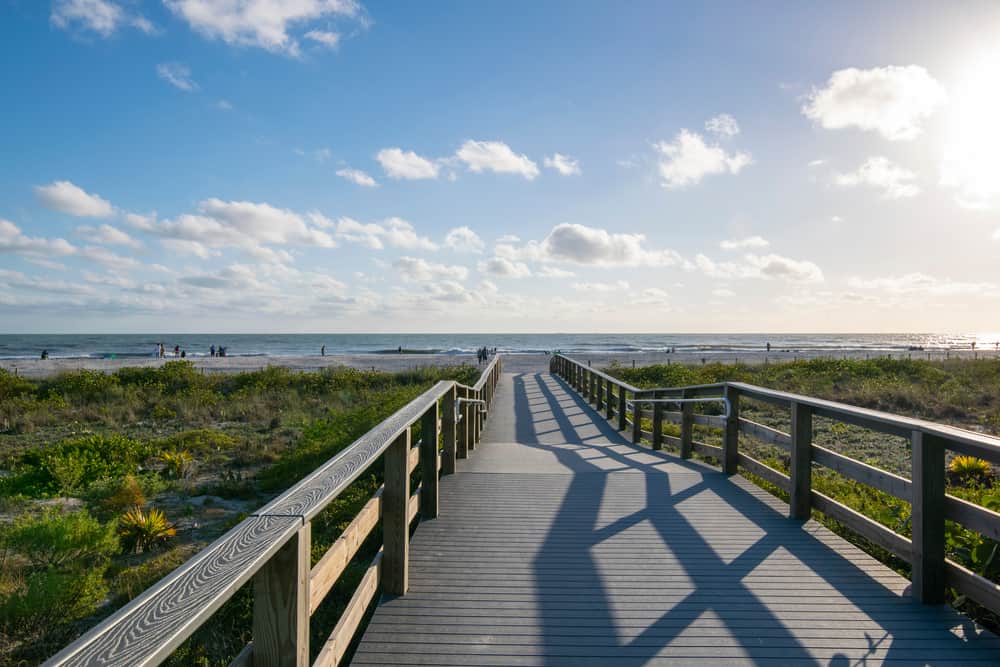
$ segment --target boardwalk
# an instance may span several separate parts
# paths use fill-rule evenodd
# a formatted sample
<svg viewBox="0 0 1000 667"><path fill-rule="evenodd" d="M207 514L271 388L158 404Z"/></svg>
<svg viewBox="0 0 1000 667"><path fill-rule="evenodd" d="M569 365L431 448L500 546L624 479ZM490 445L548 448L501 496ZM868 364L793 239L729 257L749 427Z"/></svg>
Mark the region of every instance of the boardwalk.
<svg viewBox="0 0 1000 667"><path fill-rule="evenodd" d="M381 602L352 662L357 665L757 665L1000 664L1000 640L944 607L917 605L904 593L910 582L816 523L788 521L786 505L741 478L628 443L556 377L541 373L503 376L483 442L441 486L442 516L419 525L412 542L409 594Z"/></svg>

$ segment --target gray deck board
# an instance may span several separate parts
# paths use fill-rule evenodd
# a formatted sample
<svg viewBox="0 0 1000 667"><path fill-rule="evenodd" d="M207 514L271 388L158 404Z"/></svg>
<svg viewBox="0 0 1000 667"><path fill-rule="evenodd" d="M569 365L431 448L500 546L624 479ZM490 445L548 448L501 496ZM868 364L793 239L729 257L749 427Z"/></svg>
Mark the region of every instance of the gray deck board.
<svg viewBox="0 0 1000 667"><path fill-rule="evenodd" d="M441 516L420 524L411 543L410 586L407 596L382 599L352 661L355 665L522 665L526 666L737 665L1000 665L1000 640L944 606L923 606L910 600L907 580L817 523L788 521L787 505L740 477L727 477L709 467L630 444L558 379L546 374L504 375L481 444L441 484Z"/></svg>

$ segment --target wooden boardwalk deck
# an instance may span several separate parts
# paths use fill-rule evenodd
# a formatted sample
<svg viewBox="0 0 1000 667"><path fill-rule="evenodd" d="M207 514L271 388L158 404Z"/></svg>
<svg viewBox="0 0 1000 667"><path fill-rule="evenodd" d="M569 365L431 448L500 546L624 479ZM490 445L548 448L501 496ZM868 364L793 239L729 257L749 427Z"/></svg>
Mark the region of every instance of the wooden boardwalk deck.
<svg viewBox="0 0 1000 667"><path fill-rule="evenodd" d="M482 444L459 464L458 474L441 478L441 516L419 524L410 547L410 588L406 596L382 599L352 661L356 665L820 665L824 666L1000 664L1000 640L944 606L924 606L910 600L907 580L813 521L802 523L787 519L788 506L738 476L728 477L706 466L630 444L554 376L544 373L503 376Z"/></svg>

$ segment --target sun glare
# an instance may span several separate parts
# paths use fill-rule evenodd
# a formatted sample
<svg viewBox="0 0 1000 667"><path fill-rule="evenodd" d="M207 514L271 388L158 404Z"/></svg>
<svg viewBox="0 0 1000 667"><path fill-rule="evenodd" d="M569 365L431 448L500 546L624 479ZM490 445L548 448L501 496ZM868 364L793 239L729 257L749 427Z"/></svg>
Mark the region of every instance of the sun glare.
<svg viewBox="0 0 1000 667"><path fill-rule="evenodd" d="M955 188L961 205L971 208L984 208L1000 196L1000 49L970 59L967 66L963 68L958 82L950 88L951 110L945 137L941 176L942 185Z"/></svg>

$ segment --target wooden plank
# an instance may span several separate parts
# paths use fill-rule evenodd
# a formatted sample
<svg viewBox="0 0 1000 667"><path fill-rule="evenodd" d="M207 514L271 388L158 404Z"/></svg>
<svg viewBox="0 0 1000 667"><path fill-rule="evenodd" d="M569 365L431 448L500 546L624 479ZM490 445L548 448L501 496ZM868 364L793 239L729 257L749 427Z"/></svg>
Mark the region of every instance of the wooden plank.
<svg viewBox="0 0 1000 667"><path fill-rule="evenodd" d="M740 465L744 467L746 470L785 491L789 491L791 484L789 477L759 461L745 454L739 453L739 459Z"/></svg>
<svg viewBox="0 0 1000 667"><path fill-rule="evenodd" d="M696 424L709 427L722 428L726 428L726 420L724 416L713 415L695 414L692 418L693 422Z"/></svg>
<svg viewBox="0 0 1000 667"><path fill-rule="evenodd" d="M912 512L911 517L913 554L911 560L914 598L928 604L938 604L944 601L945 589L945 445L940 439L920 431L913 431L911 440L912 458Z"/></svg>
<svg viewBox="0 0 1000 667"><path fill-rule="evenodd" d="M407 503L407 524L410 524L420 511L420 499L422 490L418 487L410 497Z"/></svg>
<svg viewBox="0 0 1000 667"><path fill-rule="evenodd" d="M391 595L405 595L408 585L409 521L408 503L410 499L409 482L409 474L406 467L407 455L409 449L410 433L408 429L401 433L387 449L384 456L385 466L382 506L382 528L384 544L384 552L382 578L384 591Z"/></svg>
<svg viewBox="0 0 1000 667"><path fill-rule="evenodd" d="M951 495L946 495L945 500L945 518L956 522L971 530L979 533L989 539L1000 541L1000 514ZM1000 609L999 605L993 609Z"/></svg>
<svg viewBox="0 0 1000 667"><path fill-rule="evenodd" d="M469 446L469 404L463 401L459 400L459 416L457 436L457 447L456 456L459 460L468 458ZM466 388L459 386L457 389L457 399L468 398L468 391Z"/></svg>
<svg viewBox="0 0 1000 667"><path fill-rule="evenodd" d="M681 406L681 416L680 455L682 459L687 459L691 458L692 452L692 445L694 418L694 404L690 403L683 403ZM686 390L682 394L683 399L691 397L690 392Z"/></svg>
<svg viewBox="0 0 1000 667"><path fill-rule="evenodd" d="M612 389L614 385L613 381L609 378L605 378L606 404L606 411L605 415L606 419L611 420L614 414L614 398Z"/></svg>
<svg viewBox="0 0 1000 667"><path fill-rule="evenodd" d="M740 426L740 432L748 436L769 444L775 445L789 451L791 447L791 435L781 431L753 421L748 419L740 418L739 422Z"/></svg>
<svg viewBox="0 0 1000 667"><path fill-rule="evenodd" d="M253 667L253 642L251 641L242 649L230 663L228 667Z"/></svg>
<svg viewBox="0 0 1000 667"><path fill-rule="evenodd" d="M623 385L618 385L618 431L625 431L627 427L627 391Z"/></svg>
<svg viewBox="0 0 1000 667"><path fill-rule="evenodd" d="M909 502L911 498L911 482L904 478L816 445L812 445L812 457L814 462L831 469L851 479L880 490L895 497Z"/></svg>
<svg viewBox="0 0 1000 667"><path fill-rule="evenodd" d="M863 537L903 559L910 560L912 552L912 545L911 541L862 514L816 491L812 491L811 503L814 509L838 521Z"/></svg>
<svg viewBox="0 0 1000 667"><path fill-rule="evenodd" d="M692 441L692 451L702 455L714 458L720 461L723 459L724 451L722 447L715 446L697 441Z"/></svg>
<svg viewBox="0 0 1000 667"><path fill-rule="evenodd" d="M950 560L946 560L945 568L946 580L947 585L955 588L962 594L991 610L1000 610L1000 585L993 582L977 574Z"/></svg>
<svg viewBox="0 0 1000 667"><path fill-rule="evenodd" d="M664 403L653 403L652 433L651 442L653 450L662 450L663 436L663 413ZM654 393L654 399L658 395Z"/></svg>
<svg viewBox="0 0 1000 667"><path fill-rule="evenodd" d="M455 474L456 469L457 445L457 437L455 413L455 408L457 397L456 390L453 386L443 397L441 406L442 414L442 457L441 466L443 475Z"/></svg>
<svg viewBox="0 0 1000 667"><path fill-rule="evenodd" d="M378 590L383 552L379 551L367 569L344 611L313 664L313 667L333 667L340 664L367 610Z"/></svg>
<svg viewBox="0 0 1000 667"><path fill-rule="evenodd" d="M412 474L420 462L420 452L419 447L411 447L407 454L407 471Z"/></svg>
<svg viewBox="0 0 1000 667"><path fill-rule="evenodd" d="M384 486L379 488L374 495L365 505L312 569L310 575L310 615L315 611L341 575L376 525L381 515L381 505Z"/></svg>
<svg viewBox="0 0 1000 667"><path fill-rule="evenodd" d="M810 502L811 498L812 422L812 407L794 401L791 405L791 448L789 500L789 516L793 519L805 520L811 516Z"/></svg>
<svg viewBox="0 0 1000 667"><path fill-rule="evenodd" d="M642 435L641 428L641 414L642 412L641 405L636 398L633 398L632 407L632 430L631 439L632 443L637 444L641 442Z"/></svg>
<svg viewBox="0 0 1000 667"><path fill-rule="evenodd" d="M421 443L419 449L422 474L421 478L420 513L423 521L438 517L439 507L438 460L439 452L438 407L436 403L428 411L421 420Z"/></svg>
<svg viewBox="0 0 1000 667"><path fill-rule="evenodd" d="M740 403L740 391L728 384L725 388L725 396L729 401L729 416L725 426L723 438L723 455L721 460L723 473L730 475L736 474L738 466L739 411Z"/></svg>
<svg viewBox="0 0 1000 667"><path fill-rule="evenodd" d="M254 667L307 667L309 663L309 622L310 524L306 523L282 547L254 577L254 595L252 629L254 646L253 651Z"/></svg>

